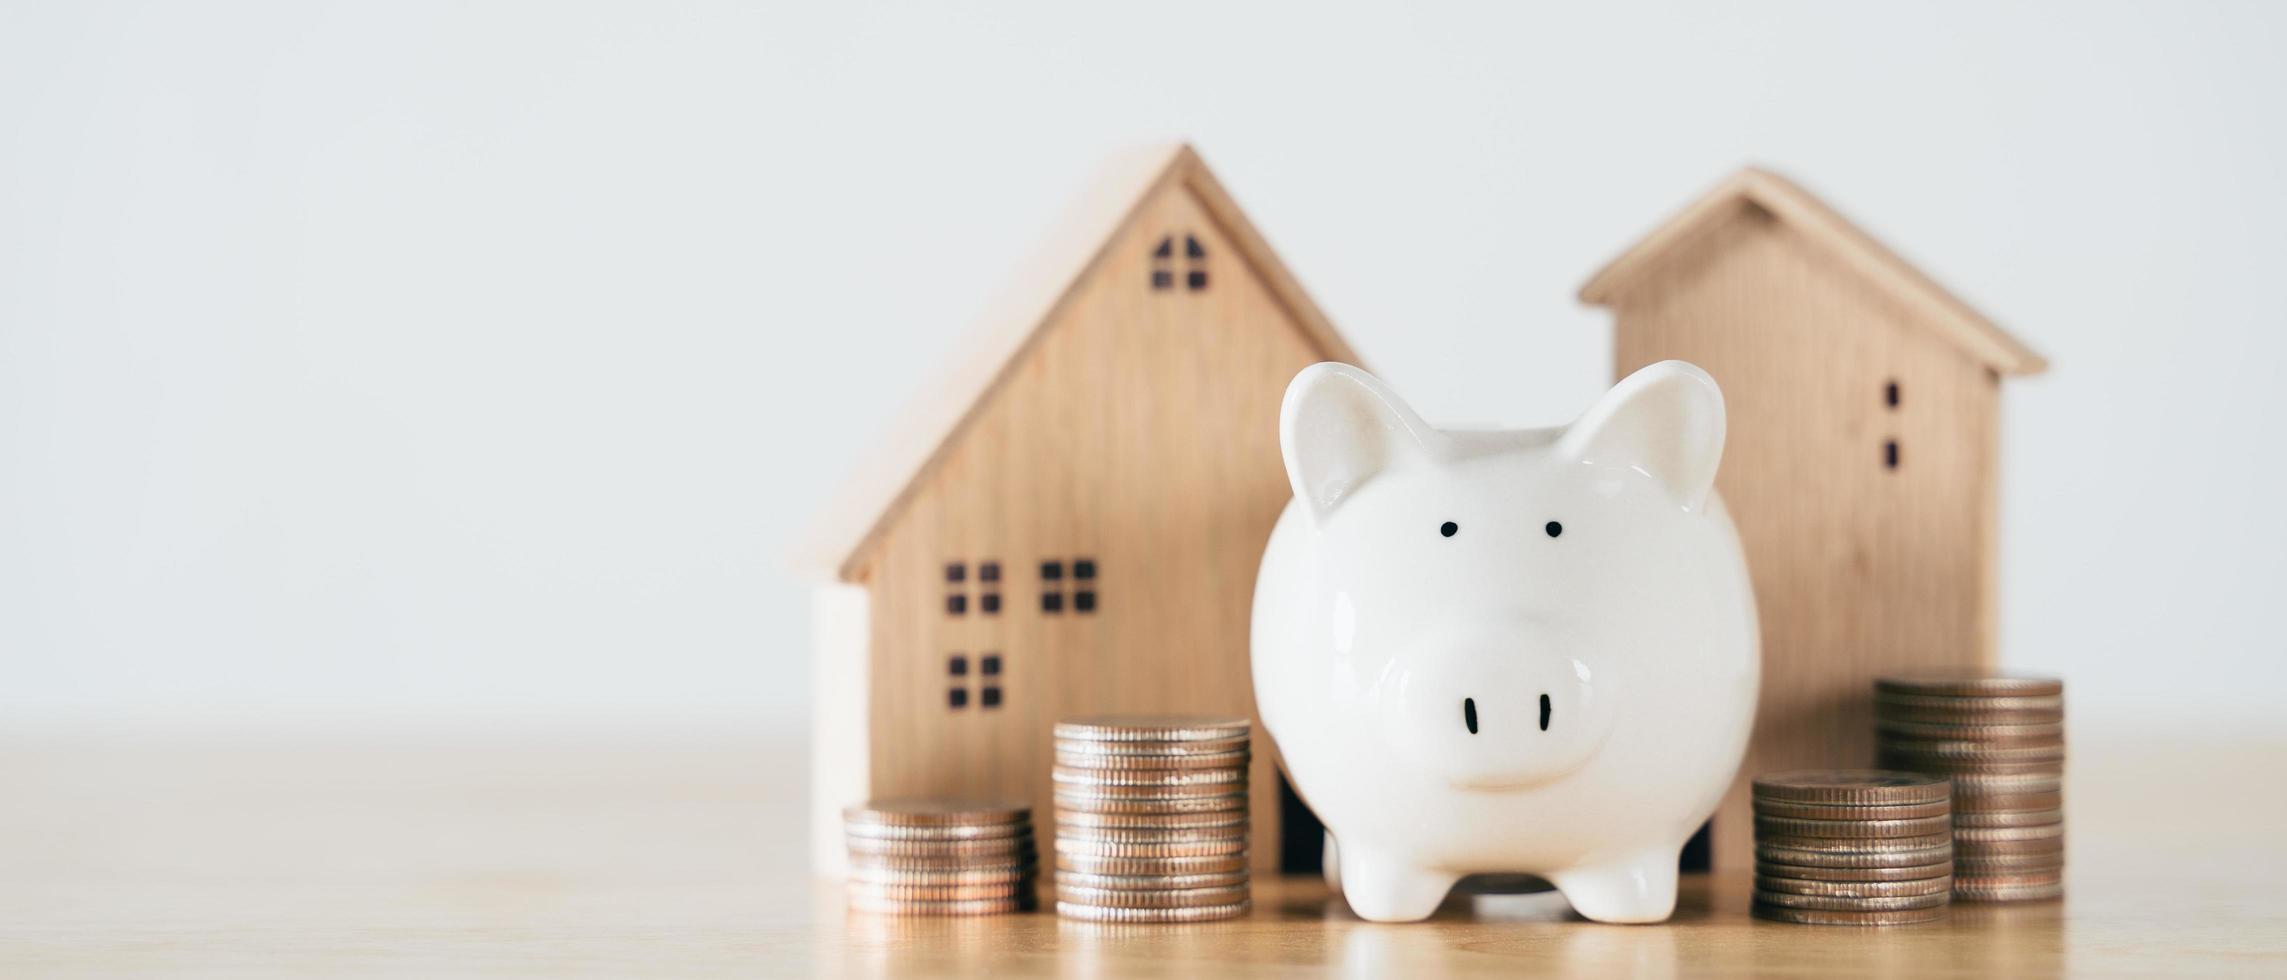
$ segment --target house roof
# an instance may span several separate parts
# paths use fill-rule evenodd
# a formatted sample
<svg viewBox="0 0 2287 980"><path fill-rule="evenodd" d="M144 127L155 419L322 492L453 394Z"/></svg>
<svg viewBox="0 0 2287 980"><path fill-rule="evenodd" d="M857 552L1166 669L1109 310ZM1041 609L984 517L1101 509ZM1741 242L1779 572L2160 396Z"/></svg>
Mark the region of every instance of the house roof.
<svg viewBox="0 0 2287 980"><path fill-rule="evenodd" d="M1582 302L1609 306L1656 270L1708 240L1712 231L1745 209L1758 208L1791 226L1910 309L1970 356L2003 375L2031 375L2046 369L2045 359L1794 183L1769 171L1751 167L1741 170L1604 267L1579 290Z"/></svg>
<svg viewBox="0 0 2287 980"><path fill-rule="evenodd" d="M1181 187L1194 195L1312 347L1326 359L1358 363L1351 350L1190 146L1172 143L1124 154L1109 161L1086 193L1066 213L1011 284L990 304L958 349L962 354L910 402L906 411L806 535L797 559L801 566L850 583L858 580L875 545L989 397L1014 374L1016 365L1147 202L1166 189Z"/></svg>

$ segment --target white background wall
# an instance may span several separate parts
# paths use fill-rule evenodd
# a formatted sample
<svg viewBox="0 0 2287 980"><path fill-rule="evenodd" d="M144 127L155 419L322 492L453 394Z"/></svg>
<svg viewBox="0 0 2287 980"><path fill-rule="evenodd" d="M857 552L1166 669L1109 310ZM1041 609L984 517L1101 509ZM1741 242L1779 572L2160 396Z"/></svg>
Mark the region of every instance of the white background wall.
<svg viewBox="0 0 2287 980"><path fill-rule="evenodd" d="M552 3L0 4L0 718L92 710L115 714L712 712L797 721L805 693L805 594L783 558L804 524L1103 154L1148 139L1191 137L1357 348L1434 418L1543 424L1567 419L1607 381L1608 324L1571 295L1602 261L1742 161L1764 161L1796 176L2054 359L2052 375L2010 385L2006 401L2004 645L2009 664L2068 675L2077 716L2151 725L2281 726L2287 405L2277 368L2287 351L2287 6L2252 4L1560 4L1359 12L1321 5Z"/></svg>

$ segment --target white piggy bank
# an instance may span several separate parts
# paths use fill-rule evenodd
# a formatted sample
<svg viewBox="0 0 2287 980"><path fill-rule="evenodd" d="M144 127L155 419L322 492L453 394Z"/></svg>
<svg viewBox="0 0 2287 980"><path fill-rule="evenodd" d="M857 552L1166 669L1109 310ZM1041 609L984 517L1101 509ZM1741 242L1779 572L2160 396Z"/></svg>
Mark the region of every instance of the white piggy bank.
<svg viewBox="0 0 2287 980"><path fill-rule="evenodd" d="M1282 407L1282 447L1294 494L1268 542L1255 593L1251 664L1260 713L1298 792L1328 826L1332 875L1355 913L1375 922L1425 919L1464 874L1526 872L1550 879L1583 917L1606 922L1660 922L1673 912L1680 848L1716 808L1744 753L1759 686L1758 637L1751 588L1737 535L1712 487L1726 432L1722 396L1710 376L1693 365L1670 360L1631 374L1570 427L1494 432L1434 430L1375 378L1346 364L1315 364L1293 379Z"/></svg>

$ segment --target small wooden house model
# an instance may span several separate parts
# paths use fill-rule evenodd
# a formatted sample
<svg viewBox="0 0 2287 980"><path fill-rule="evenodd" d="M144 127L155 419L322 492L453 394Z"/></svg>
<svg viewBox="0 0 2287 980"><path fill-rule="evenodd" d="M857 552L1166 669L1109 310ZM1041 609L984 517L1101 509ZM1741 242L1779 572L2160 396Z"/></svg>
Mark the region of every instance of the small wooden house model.
<svg viewBox="0 0 2287 980"><path fill-rule="evenodd" d="M1997 425L2002 377L2043 371L2042 358L1795 185L1763 170L1738 173L1600 271L1580 291L1581 300L1613 310L1616 378L1661 359L1682 358L1707 369L1723 387L1730 431L1717 484L1742 535L1757 595L1763 638L1763 691L1747 761L1714 821L1715 863L1741 866L1753 851L1746 781L1758 771L1871 765L1874 757L1870 681L1879 673L1911 668L1994 664Z"/></svg>
<svg viewBox="0 0 2287 980"><path fill-rule="evenodd" d="M824 523L813 563L823 578L815 603L814 864L827 871L842 864L839 808L867 798L918 795L992 796L1030 802L1040 835L1050 835L1051 726L1057 719L1103 713L1254 713L1247 645L1253 583L1266 539L1289 494L1278 445L1277 417L1285 384L1307 364L1356 358L1190 147L1174 147L1120 162L1089 197L986 329L961 346L958 362ZM1280 795L1268 739L1257 738L1251 782L1255 862L1268 869L1278 862Z"/></svg>

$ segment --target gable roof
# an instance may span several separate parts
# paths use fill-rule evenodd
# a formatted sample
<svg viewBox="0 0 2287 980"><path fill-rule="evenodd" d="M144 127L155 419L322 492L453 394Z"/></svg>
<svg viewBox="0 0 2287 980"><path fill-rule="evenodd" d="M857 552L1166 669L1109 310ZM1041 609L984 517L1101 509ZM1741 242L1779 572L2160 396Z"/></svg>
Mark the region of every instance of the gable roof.
<svg viewBox="0 0 2287 980"><path fill-rule="evenodd" d="M1713 230L1746 209L1757 208L1783 221L1923 318L1968 355L2002 375L2035 375L2047 367L2045 359L1794 183L1769 171L1751 167L1741 170L1604 267L1579 290L1580 300L1593 305L1610 305L1650 273L1705 242Z"/></svg>
<svg viewBox="0 0 2287 980"><path fill-rule="evenodd" d="M1108 162L1085 195L1070 208L1009 288L1004 289L957 350L963 352L918 396L809 532L797 555L800 566L849 582L857 580L874 545L988 399L1013 374L1018 363L1149 200L1168 189L1181 188L1193 194L1309 344L1325 358L1355 364L1359 361L1189 144L1171 144L1124 154Z"/></svg>

